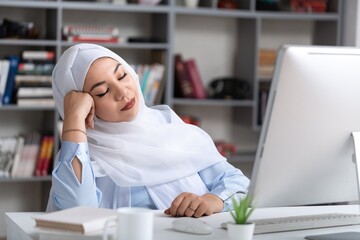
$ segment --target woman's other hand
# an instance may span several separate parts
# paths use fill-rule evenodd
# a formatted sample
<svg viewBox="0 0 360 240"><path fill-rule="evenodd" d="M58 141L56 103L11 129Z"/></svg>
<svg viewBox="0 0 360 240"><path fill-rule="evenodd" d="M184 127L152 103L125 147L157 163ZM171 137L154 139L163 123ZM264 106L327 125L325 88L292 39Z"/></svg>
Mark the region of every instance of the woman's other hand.
<svg viewBox="0 0 360 240"><path fill-rule="evenodd" d="M200 217L206 215L210 215L214 213L219 212L223 209L224 202L217 196L209 193L202 196L197 195L192 193L184 192L175 198L171 204L170 208L166 209L164 213L168 215L183 217L181 216L194 217Z"/></svg>

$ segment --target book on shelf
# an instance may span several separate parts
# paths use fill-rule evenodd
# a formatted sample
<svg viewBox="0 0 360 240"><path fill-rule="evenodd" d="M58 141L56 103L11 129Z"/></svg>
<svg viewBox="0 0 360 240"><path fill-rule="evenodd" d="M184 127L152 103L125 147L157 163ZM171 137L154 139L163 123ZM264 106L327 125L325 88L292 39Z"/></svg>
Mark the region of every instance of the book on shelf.
<svg viewBox="0 0 360 240"><path fill-rule="evenodd" d="M11 170L13 163L14 157L16 153L17 139L13 137L7 137L3 138L0 138L0 178L7 177L9 177L9 174Z"/></svg>
<svg viewBox="0 0 360 240"><path fill-rule="evenodd" d="M41 166L40 167L40 174L41 176L45 176L49 175L50 170L53 162L52 160L54 149L54 136L48 136L48 142L46 146L45 158Z"/></svg>
<svg viewBox="0 0 360 240"><path fill-rule="evenodd" d="M53 98L52 97L50 98L23 98L17 99L17 105L20 106L27 106L31 107L35 106L50 107L55 107L55 102Z"/></svg>
<svg viewBox="0 0 360 240"><path fill-rule="evenodd" d="M42 174L42 169L43 165L46 160L47 150L49 143L49 136L45 135L44 134L41 138L41 143L39 152L38 157L36 163L34 175L37 176L41 176Z"/></svg>
<svg viewBox="0 0 360 240"><path fill-rule="evenodd" d="M277 52L275 49L260 49L259 54L258 76L259 79L270 79L272 78L276 62Z"/></svg>
<svg viewBox="0 0 360 240"><path fill-rule="evenodd" d="M55 64L51 62L47 63L47 62L40 63L28 62L20 62L18 68L18 74L27 75L47 75L51 76Z"/></svg>
<svg viewBox="0 0 360 240"><path fill-rule="evenodd" d="M20 164L21 156L23 149L25 141L25 138L22 136L18 136L17 139L17 143L16 152L13 161L12 167L10 171L9 172L9 176L13 177L18 170Z"/></svg>
<svg viewBox="0 0 360 240"><path fill-rule="evenodd" d="M159 98L162 96L164 88L163 89L164 81L164 76L165 68L163 64L157 63L152 64L137 64L131 66L138 75L142 93L144 97L145 103L148 105L154 105L160 103Z"/></svg>
<svg viewBox="0 0 360 240"><path fill-rule="evenodd" d="M202 99L206 98L206 93L201 76L197 65L195 59L187 59L189 60L185 60L184 63L185 69L189 78L193 89L194 95L194 97L198 99Z"/></svg>
<svg viewBox="0 0 360 240"><path fill-rule="evenodd" d="M17 91L17 96L18 100L20 98L52 98L53 96L53 92L51 87L26 87L20 86Z"/></svg>
<svg viewBox="0 0 360 240"><path fill-rule="evenodd" d="M111 43L118 43L123 40L119 34L119 30L117 27L107 26L99 26L87 25L89 26L81 25L65 25L62 30L63 36L67 41L72 42L88 42Z"/></svg>
<svg viewBox="0 0 360 240"><path fill-rule="evenodd" d="M55 59L55 53L54 51L38 50L24 50L22 53L21 58L22 56L22 61L54 61Z"/></svg>
<svg viewBox="0 0 360 240"><path fill-rule="evenodd" d="M149 68L149 73L146 80L142 82L142 86L144 86L143 94L145 102L146 103L150 105L154 105L154 102L157 94L160 89L160 85L163 80L163 79L165 68L163 65L159 64L152 64Z"/></svg>
<svg viewBox="0 0 360 240"><path fill-rule="evenodd" d="M194 98L194 91L190 80L185 68L183 60L181 54L176 54L174 64L175 62L175 82L178 86L174 89L178 92L177 94L185 98Z"/></svg>
<svg viewBox="0 0 360 240"><path fill-rule="evenodd" d="M7 81L9 69L10 67L10 61L7 59L3 59L1 60L0 61L0 95L0 100L2 100L4 94Z"/></svg>
<svg viewBox="0 0 360 240"><path fill-rule="evenodd" d="M33 217L35 221L35 226L39 228L67 231L75 232L84 234L88 234L94 232L99 231L103 229L106 222L110 220L115 220L117 216L117 211L113 209L99 208L84 206L75 207L53 212L38 215ZM115 222L112 223L115 224Z"/></svg>
<svg viewBox="0 0 360 240"><path fill-rule="evenodd" d="M12 103L13 99L13 95L15 84L15 75L16 77L19 61L19 57L14 55L12 55L7 58L9 61L10 65L5 88L2 100L2 104L4 104L4 105Z"/></svg>

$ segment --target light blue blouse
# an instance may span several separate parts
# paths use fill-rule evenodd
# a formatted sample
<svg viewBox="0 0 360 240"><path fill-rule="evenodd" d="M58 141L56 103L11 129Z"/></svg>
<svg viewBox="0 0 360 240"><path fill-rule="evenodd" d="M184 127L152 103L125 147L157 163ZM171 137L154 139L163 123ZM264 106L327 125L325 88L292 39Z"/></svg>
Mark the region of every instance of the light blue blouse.
<svg viewBox="0 0 360 240"><path fill-rule="evenodd" d="M47 211L53 211L82 205L115 209L119 207L119 203L124 190L131 191L130 198L131 207L143 207L152 209L156 209L155 205L147 191L145 186L126 188L119 187L108 176L102 177L95 177L93 171L90 161L88 146L87 142L77 143L67 141L63 141L58 160L55 164L52 174L52 188L50 193ZM219 196L224 202L224 211L228 209L232 209L231 196L238 198L247 193L248 187L250 181L241 171L225 161L223 161L200 171L198 174L208 189L210 193ZM82 162L82 181L79 182L74 173L71 163L75 156Z"/></svg>

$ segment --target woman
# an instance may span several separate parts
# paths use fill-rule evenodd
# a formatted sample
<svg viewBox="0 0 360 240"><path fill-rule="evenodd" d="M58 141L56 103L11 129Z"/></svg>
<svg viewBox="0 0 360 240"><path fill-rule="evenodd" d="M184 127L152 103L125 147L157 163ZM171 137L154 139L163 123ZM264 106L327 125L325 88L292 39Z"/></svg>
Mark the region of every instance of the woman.
<svg viewBox="0 0 360 240"><path fill-rule="evenodd" d="M106 48L93 44L78 44L66 50L59 60L53 72L53 91L57 109L64 121L61 148L56 158L53 174L52 186L47 210L52 211L82 205L111 208L117 208L127 206L163 209L166 214L174 216L189 216L198 217L226 210L232 196L240 197L247 192L249 181L240 171L229 164L218 152L211 138L198 127L184 123L168 106L163 105L150 108L145 105L141 92L138 77L132 68L119 56Z"/></svg>

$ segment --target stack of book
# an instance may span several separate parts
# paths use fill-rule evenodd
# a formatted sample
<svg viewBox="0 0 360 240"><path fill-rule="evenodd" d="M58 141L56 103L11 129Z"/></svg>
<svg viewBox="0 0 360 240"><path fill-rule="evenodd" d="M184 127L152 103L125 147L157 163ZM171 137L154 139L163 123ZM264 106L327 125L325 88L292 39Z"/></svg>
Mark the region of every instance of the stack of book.
<svg viewBox="0 0 360 240"><path fill-rule="evenodd" d="M17 91L17 104L20 106L54 106L54 103L51 85L52 79L51 75L54 67L55 55L53 51L31 51L27 50L22 52L22 60L18 67L18 73L15 78L15 87Z"/></svg>
<svg viewBox="0 0 360 240"><path fill-rule="evenodd" d="M33 132L28 134L14 137L4 137L0 138L0 177L4 178L13 177L47 176L51 168L54 142L54 136L45 134L43 135L37 132Z"/></svg>
<svg viewBox="0 0 360 240"><path fill-rule="evenodd" d="M65 25L62 30L63 38L70 42L83 42L106 43L119 43L123 40L120 36L120 34L118 27L106 26L97 26L91 25L87 26L81 25Z"/></svg>
<svg viewBox="0 0 360 240"><path fill-rule="evenodd" d="M261 49L259 53L259 59L258 74L258 78L261 79L266 79L270 80L272 77L274 71L277 53L277 51L273 49Z"/></svg>

